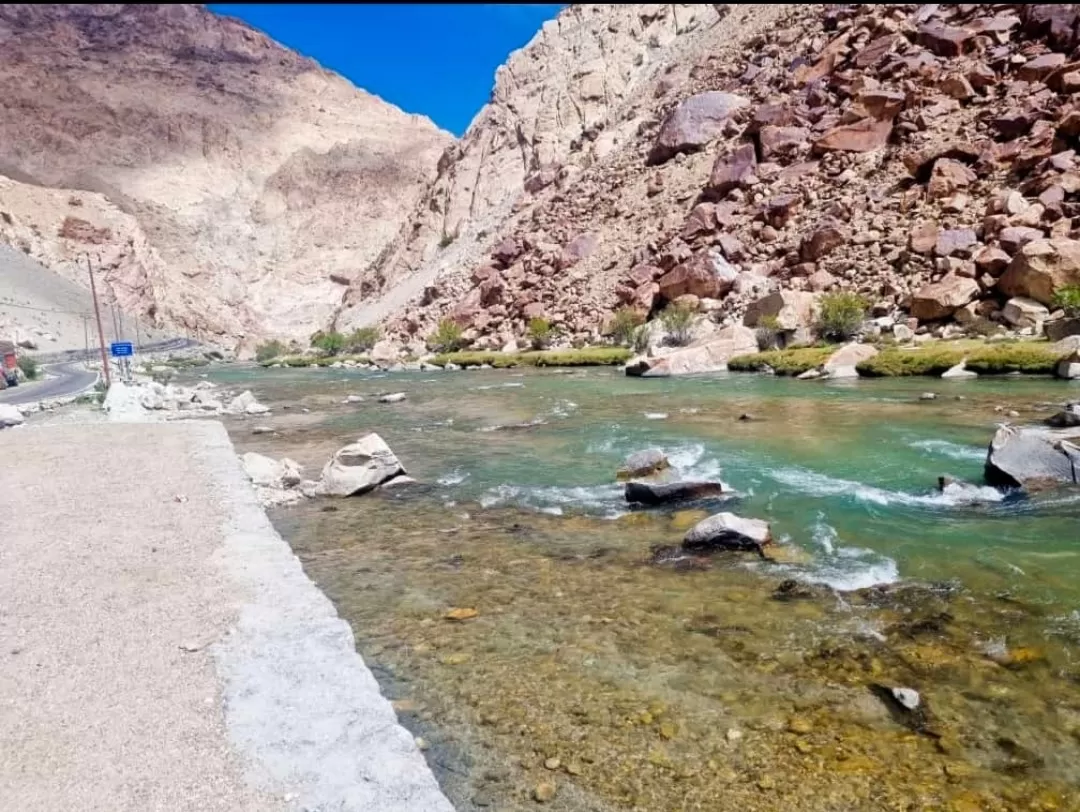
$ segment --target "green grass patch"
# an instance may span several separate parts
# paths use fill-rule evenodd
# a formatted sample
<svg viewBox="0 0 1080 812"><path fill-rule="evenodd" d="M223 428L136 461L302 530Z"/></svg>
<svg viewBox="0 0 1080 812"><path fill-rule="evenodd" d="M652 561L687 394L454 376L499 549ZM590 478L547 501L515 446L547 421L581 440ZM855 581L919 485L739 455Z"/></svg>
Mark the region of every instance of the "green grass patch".
<svg viewBox="0 0 1080 812"><path fill-rule="evenodd" d="M1053 349L1052 345L1046 342L1008 343L987 346L969 356L966 367L980 374L1005 374L1016 372L1027 374L1053 374L1063 354Z"/></svg>
<svg viewBox="0 0 1080 812"><path fill-rule="evenodd" d="M496 368L506 368L522 366L555 367L597 366L624 364L633 354L629 349L621 347L588 347L579 349L536 351L516 353L505 353L494 351L463 351L441 354L435 357L433 362L441 366L451 362L462 367L474 367L486 364Z"/></svg>
<svg viewBox="0 0 1080 812"><path fill-rule="evenodd" d="M728 368L733 371L746 372L757 372L763 365L767 365L779 375L794 376L815 368L824 363L838 348L837 346L818 346L816 347L804 347L767 351L734 357L728 361Z"/></svg>
<svg viewBox="0 0 1080 812"><path fill-rule="evenodd" d="M1006 342L984 343L971 341L928 344L916 349L888 348L856 367L860 375L874 377L938 376L965 359L967 368L980 374L997 375L1017 372L1025 374L1052 374L1062 355L1046 342Z"/></svg>

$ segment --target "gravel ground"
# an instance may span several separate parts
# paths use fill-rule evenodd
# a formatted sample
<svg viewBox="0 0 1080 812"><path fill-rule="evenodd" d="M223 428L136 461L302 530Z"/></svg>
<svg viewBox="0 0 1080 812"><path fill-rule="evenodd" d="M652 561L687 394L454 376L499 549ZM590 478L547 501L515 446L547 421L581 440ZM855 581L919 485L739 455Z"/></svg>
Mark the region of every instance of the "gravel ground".
<svg viewBox="0 0 1080 812"><path fill-rule="evenodd" d="M169 424L90 424L30 426L0 435L0 809L23 812L222 811L453 812L415 746L355 650L351 630L306 576L257 503L221 423L201 421Z"/></svg>

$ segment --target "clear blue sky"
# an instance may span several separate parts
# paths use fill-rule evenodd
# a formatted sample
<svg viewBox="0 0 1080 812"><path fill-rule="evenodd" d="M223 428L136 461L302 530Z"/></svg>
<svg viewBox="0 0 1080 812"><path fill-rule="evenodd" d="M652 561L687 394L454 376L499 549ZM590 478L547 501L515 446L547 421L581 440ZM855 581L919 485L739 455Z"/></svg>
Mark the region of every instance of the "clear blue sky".
<svg viewBox="0 0 1080 812"><path fill-rule="evenodd" d="M438 125L459 136L490 97L496 68L503 63L510 52L525 45L545 21L554 17L563 6L559 4L367 5L312 5L208 4L213 12L242 19L280 42L343 75L358 86L409 112L427 115Z"/></svg>

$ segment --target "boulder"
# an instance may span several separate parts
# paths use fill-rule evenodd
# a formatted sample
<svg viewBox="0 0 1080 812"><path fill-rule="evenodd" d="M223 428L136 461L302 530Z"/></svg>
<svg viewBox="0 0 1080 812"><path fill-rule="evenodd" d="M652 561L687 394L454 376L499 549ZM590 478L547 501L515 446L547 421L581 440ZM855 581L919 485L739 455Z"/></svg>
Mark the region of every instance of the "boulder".
<svg viewBox="0 0 1080 812"><path fill-rule="evenodd" d="M718 156L712 168L706 189L709 194L715 197L723 197L730 191L745 185L753 175L757 165L755 148L751 142L738 147L728 154Z"/></svg>
<svg viewBox="0 0 1080 812"><path fill-rule="evenodd" d="M1060 378L1067 380L1073 380L1080 379L1080 350L1075 350L1059 362L1056 371L1056 375Z"/></svg>
<svg viewBox="0 0 1080 812"><path fill-rule="evenodd" d="M976 173L966 165L958 161L946 158L942 158L935 161L927 187L927 195L933 199L944 199L969 186L976 181Z"/></svg>
<svg viewBox="0 0 1080 812"><path fill-rule="evenodd" d="M678 265L658 280L659 295L669 302L684 294L692 294L702 298L719 298L731 289L739 272L718 251L710 250L693 257L689 260Z"/></svg>
<svg viewBox="0 0 1080 812"><path fill-rule="evenodd" d="M1002 314L1006 321L1015 326L1021 328L1031 327L1040 328L1050 315L1048 309L1038 302L1024 297L1014 297L1005 304Z"/></svg>
<svg viewBox="0 0 1080 812"><path fill-rule="evenodd" d="M949 317L959 308L974 300L980 292L979 284L973 279L950 274L938 282L925 285L912 296L910 311L912 316L922 321L943 319Z"/></svg>
<svg viewBox="0 0 1080 812"><path fill-rule="evenodd" d="M636 452L627 457L622 467L617 471L617 478L621 480L643 477L652 475L669 468L670 463L666 455L661 449L653 448Z"/></svg>
<svg viewBox="0 0 1080 812"><path fill-rule="evenodd" d="M1080 336L1080 318L1065 318L1052 321L1048 321L1045 326L1045 331L1049 340L1053 342L1060 342L1072 336Z"/></svg>
<svg viewBox="0 0 1080 812"><path fill-rule="evenodd" d="M325 495L346 497L366 493L393 478L407 473L398 459L378 434L370 433L351 444L339 449L322 470L320 491Z"/></svg>
<svg viewBox="0 0 1080 812"><path fill-rule="evenodd" d="M762 520L741 517L731 513L723 512L704 519L688 531L684 537L682 545L684 549L696 551L714 551L723 550L756 552L764 558L764 547L772 542L770 525Z"/></svg>
<svg viewBox="0 0 1080 812"><path fill-rule="evenodd" d="M1004 425L997 430L990 444L985 465L985 475L988 483L998 487L1018 487L1033 489L1061 484L1080 484L1080 447L1074 444L1080 437L1069 437L1052 431Z"/></svg>
<svg viewBox="0 0 1080 812"><path fill-rule="evenodd" d="M718 91L706 91L689 97L677 105L663 122L648 157L648 164L661 164L682 152L693 152L699 150L712 140L722 134L724 127L732 113L749 105L750 101L743 97Z"/></svg>
<svg viewBox="0 0 1080 812"><path fill-rule="evenodd" d="M377 341L368 354L371 361L378 365L388 365L397 362L401 356L401 347L393 341L385 339Z"/></svg>
<svg viewBox="0 0 1080 812"><path fill-rule="evenodd" d="M844 244L846 236L841 226L837 223L828 221L818 225L801 240L799 251L800 259L804 262L816 262Z"/></svg>
<svg viewBox="0 0 1080 812"><path fill-rule="evenodd" d="M24 418L20 411L14 405L8 404L0 404L0 428L6 428L20 425L24 422Z"/></svg>
<svg viewBox="0 0 1080 812"><path fill-rule="evenodd" d="M626 501L631 504L654 506L718 497L728 494L728 488L722 482L704 481L688 481L654 482L631 481L626 483L624 493Z"/></svg>
<svg viewBox="0 0 1080 812"><path fill-rule="evenodd" d="M941 379L955 380L974 379L978 377L978 373L967 369L965 360L960 362L947 370L941 375Z"/></svg>
<svg viewBox="0 0 1080 812"><path fill-rule="evenodd" d="M253 452L247 452L241 458L245 472L256 486L271 488L289 488L298 485L302 479L302 468L293 460L284 457L281 461Z"/></svg>
<svg viewBox="0 0 1080 812"><path fill-rule="evenodd" d="M722 329L717 333L700 343L676 350L660 357L639 357L630 361L624 369L628 376L656 377L726 371L728 360L733 357L758 352L758 345L754 330L740 325L734 325Z"/></svg>
<svg viewBox="0 0 1080 812"><path fill-rule="evenodd" d="M870 152L884 147L887 143L892 130L892 121L888 119L882 120L868 117L852 124L839 125L830 129L814 142L814 151L818 153L832 151L844 151L861 153Z"/></svg>
<svg viewBox="0 0 1080 812"><path fill-rule="evenodd" d="M1062 410L1046 420L1047 425L1054 428L1076 428L1080 427L1080 403L1072 403Z"/></svg>
<svg viewBox="0 0 1080 812"><path fill-rule="evenodd" d="M1080 241L1067 238L1037 239L1022 246L998 282L998 288L1008 296L1030 298L1044 305L1052 305L1054 293L1060 288L1070 285L1080 285Z"/></svg>
<svg viewBox="0 0 1080 812"><path fill-rule="evenodd" d="M781 290L752 302L748 307L744 316L744 326L755 327L765 318L776 318L777 328L782 331L793 331L803 328L809 328L813 325L816 314L816 299L813 294L801 291Z"/></svg>
<svg viewBox="0 0 1080 812"><path fill-rule="evenodd" d="M397 393L392 393L383 395L378 398L378 402L386 404L391 404L401 402L406 400L407 396L405 393L399 392Z"/></svg>
<svg viewBox="0 0 1080 812"><path fill-rule="evenodd" d="M835 351L825 362L822 367L825 376L831 379L858 378L857 365L878 355L878 349L871 345L852 342Z"/></svg>
<svg viewBox="0 0 1080 812"><path fill-rule="evenodd" d="M231 400L224 410L226 414L237 415L245 414L250 415L254 415L263 414L269 412L269 408L259 403L254 396L249 390L245 391Z"/></svg>

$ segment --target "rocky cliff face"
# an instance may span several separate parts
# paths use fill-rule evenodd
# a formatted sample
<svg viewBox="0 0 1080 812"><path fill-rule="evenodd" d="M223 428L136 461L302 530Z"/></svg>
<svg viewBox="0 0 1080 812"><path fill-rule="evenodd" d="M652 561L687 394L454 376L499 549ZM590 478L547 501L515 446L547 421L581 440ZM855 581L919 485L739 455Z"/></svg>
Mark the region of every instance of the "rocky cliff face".
<svg viewBox="0 0 1080 812"><path fill-rule="evenodd" d="M396 234L434 174L438 157L453 139L424 118L407 115L242 24L191 5L1 5L0 10L0 176L0 237L53 269L82 281L74 263L84 251L100 258L108 297L116 296L125 308L209 339L246 347L268 335L303 338L330 318L351 280L369 266Z"/></svg>
<svg viewBox="0 0 1080 812"><path fill-rule="evenodd" d="M598 340L617 307L629 306L648 316L675 299L709 313L715 327L773 315L806 326L817 292L851 290L870 300L876 328L904 337L913 329L987 331L996 323L1031 332L1053 315L1051 292L1067 283L1080 283L1080 185L1074 152L1080 144L1080 39L1080 7L1073 5L884 5L706 7L574 6L511 59L492 100L461 143L443 156L438 178L405 236L350 290L338 322L346 325L384 316L397 337L416 342L443 316L457 320L480 345L497 346L523 335L530 317L543 316L559 324L566 339ZM599 54L588 71L570 55ZM607 92L608 64L622 82ZM371 304L381 284L390 292Z"/></svg>

